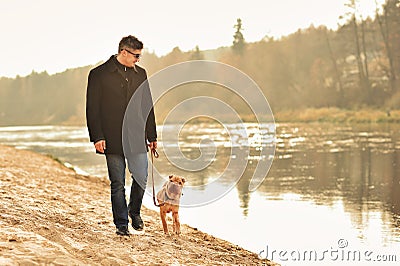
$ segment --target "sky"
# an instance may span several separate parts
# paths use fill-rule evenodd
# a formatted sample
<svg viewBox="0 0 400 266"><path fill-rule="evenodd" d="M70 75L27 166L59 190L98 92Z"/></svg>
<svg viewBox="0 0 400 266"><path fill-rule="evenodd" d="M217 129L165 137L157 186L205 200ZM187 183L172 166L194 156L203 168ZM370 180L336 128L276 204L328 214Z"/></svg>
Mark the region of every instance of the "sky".
<svg viewBox="0 0 400 266"><path fill-rule="evenodd" d="M0 77L27 76L33 71L39 72L46 71L50 74L66 71L66 69L90 65L106 60L117 51L119 41L123 36L134 35L144 43L145 49L160 56L166 54L177 46L183 51L193 50L197 45L201 50L214 49L219 47L232 45L237 17L242 19L244 39L248 42L258 41L267 36L278 38L292 33L300 29L308 28L311 24L315 26L324 25L334 30L340 21L339 17L348 10L344 4L350 0L206 0L199 1L183 0L156 1L152 0L104 0L0 0ZM360 0L360 10L364 17L373 15L375 8L375 0ZM385 0L378 0L379 4Z"/></svg>

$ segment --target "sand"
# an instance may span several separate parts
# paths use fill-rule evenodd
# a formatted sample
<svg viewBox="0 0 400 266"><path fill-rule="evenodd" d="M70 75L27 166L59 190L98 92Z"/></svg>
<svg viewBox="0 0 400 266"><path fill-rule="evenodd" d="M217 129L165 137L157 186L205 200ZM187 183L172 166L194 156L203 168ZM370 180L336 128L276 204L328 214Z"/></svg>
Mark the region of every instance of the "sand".
<svg viewBox="0 0 400 266"><path fill-rule="evenodd" d="M0 145L0 265L277 265L265 259L261 260L257 255L238 246L200 231L187 225L181 225L182 236L168 236L164 235L158 213L142 207L142 217L145 223L145 231L126 237L116 235L112 219L109 185L108 179L80 175L48 156ZM130 232L135 231L130 227ZM172 223L169 218L168 223Z"/></svg>

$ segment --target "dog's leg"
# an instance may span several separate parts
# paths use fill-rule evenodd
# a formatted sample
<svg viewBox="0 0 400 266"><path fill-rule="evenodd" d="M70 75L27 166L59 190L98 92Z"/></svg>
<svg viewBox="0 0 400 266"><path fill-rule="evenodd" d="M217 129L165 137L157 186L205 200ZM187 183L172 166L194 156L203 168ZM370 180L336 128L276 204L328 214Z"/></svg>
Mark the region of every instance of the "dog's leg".
<svg viewBox="0 0 400 266"><path fill-rule="evenodd" d="M160 217L162 222L163 228L165 234L169 234L168 229L167 223L166 220L166 213L163 207L160 207Z"/></svg>
<svg viewBox="0 0 400 266"><path fill-rule="evenodd" d="M180 227L179 214L178 212L174 212L172 213L173 219L173 229L174 233L179 235L180 233Z"/></svg>

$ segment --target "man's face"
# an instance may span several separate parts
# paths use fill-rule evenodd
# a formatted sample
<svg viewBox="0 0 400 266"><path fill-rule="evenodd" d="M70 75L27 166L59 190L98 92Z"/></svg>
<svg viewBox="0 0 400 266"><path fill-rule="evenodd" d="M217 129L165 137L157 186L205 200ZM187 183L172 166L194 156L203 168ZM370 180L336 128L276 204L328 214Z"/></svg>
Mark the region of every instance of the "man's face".
<svg viewBox="0 0 400 266"><path fill-rule="evenodd" d="M126 49L122 50L122 54L124 58L125 64L130 67L133 67L136 63L140 61L141 53L142 50L138 49L134 50L129 48L124 48Z"/></svg>

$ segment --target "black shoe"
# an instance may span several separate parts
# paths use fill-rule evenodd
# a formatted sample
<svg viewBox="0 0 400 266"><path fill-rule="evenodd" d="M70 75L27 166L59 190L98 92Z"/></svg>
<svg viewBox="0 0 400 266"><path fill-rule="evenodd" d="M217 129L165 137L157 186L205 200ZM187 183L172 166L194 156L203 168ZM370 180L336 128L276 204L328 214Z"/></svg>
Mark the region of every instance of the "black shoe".
<svg viewBox="0 0 400 266"><path fill-rule="evenodd" d="M118 235L125 236L129 236L130 234L128 228L128 226L124 225L122 226L117 227L116 234Z"/></svg>
<svg viewBox="0 0 400 266"><path fill-rule="evenodd" d="M130 216L132 220L132 226L135 230L139 231L143 230L144 226L144 224L141 218L140 214L134 214Z"/></svg>

